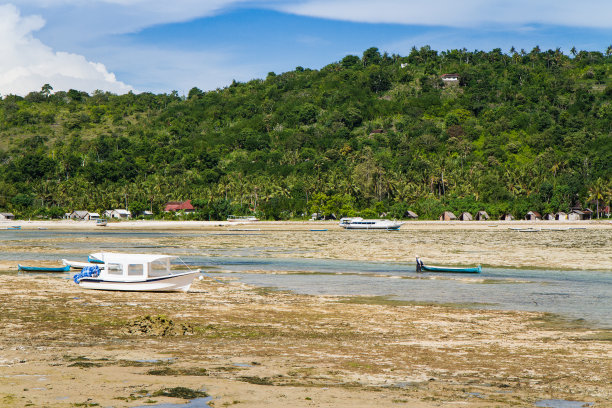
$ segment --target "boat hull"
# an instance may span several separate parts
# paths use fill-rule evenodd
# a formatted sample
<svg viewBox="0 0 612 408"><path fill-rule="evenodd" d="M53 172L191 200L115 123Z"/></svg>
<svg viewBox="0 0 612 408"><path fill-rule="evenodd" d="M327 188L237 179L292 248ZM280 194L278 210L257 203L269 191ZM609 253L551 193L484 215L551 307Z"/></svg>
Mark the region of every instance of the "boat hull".
<svg viewBox="0 0 612 408"><path fill-rule="evenodd" d="M386 226L382 225L378 226L374 225L352 225L348 224L350 225L342 225L340 226L348 230L348 229L365 230L399 230L402 224L396 225L392 225Z"/></svg>
<svg viewBox="0 0 612 408"><path fill-rule="evenodd" d="M66 272L70 270L70 266L67 265L63 267L46 267L30 266L26 266L18 264L18 270L28 272Z"/></svg>
<svg viewBox="0 0 612 408"><path fill-rule="evenodd" d="M465 268L457 267L432 266L431 266L421 265L421 271L436 272L460 273L481 273L481 266Z"/></svg>
<svg viewBox="0 0 612 408"><path fill-rule="evenodd" d="M102 280L98 278L82 278L78 283L81 288L98 290L119 291L135 291L158 292L174 292L178 291L187 292L196 276L200 275L198 271L179 274L155 278L150 278L143 281L114 281Z"/></svg>

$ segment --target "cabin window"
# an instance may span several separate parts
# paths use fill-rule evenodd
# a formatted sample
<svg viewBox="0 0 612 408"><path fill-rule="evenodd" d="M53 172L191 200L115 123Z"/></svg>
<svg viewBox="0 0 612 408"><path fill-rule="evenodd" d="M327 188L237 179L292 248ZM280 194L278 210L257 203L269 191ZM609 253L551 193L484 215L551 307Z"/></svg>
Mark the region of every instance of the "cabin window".
<svg viewBox="0 0 612 408"><path fill-rule="evenodd" d="M153 277L156 276L164 276L168 274L168 271L167 260L163 259L165 260L160 260L154 261L150 263L150 267L149 276Z"/></svg>
<svg viewBox="0 0 612 408"><path fill-rule="evenodd" d="M142 276L143 274L143 264L129 264L128 267L128 276Z"/></svg>
<svg viewBox="0 0 612 408"><path fill-rule="evenodd" d="M123 273L123 271L122 264L112 263L108 263L107 266L107 273L110 275L122 275Z"/></svg>

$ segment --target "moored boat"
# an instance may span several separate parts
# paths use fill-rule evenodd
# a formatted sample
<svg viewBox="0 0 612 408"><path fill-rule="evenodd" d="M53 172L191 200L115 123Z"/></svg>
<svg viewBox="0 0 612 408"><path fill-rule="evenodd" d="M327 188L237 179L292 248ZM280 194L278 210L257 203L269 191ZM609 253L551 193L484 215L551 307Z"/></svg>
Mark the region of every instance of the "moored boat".
<svg viewBox="0 0 612 408"><path fill-rule="evenodd" d="M107 224L107 220L105 219L101 219L101 218L96 220L96 226L106 226Z"/></svg>
<svg viewBox="0 0 612 408"><path fill-rule="evenodd" d="M481 265L474 267L460 267L438 266L429 266L425 265L417 256L416 263L416 272L424 272L422 271L431 272L437 272L460 273L480 273L482 270Z"/></svg>
<svg viewBox="0 0 612 408"><path fill-rule="evenodd" d="M18 269L19 271L30 272L66 272L70 270L70 266L66 265L61 267L54 267L32 266L27 266L19 264L18 265Z"/></svg>
<svg viewBox="0 0 612 408"><path fill-rule="evenodd" d="M257 217L253 216L241 216L229 215L227 219L227 221L232 222L255 222L260 220Z"/></svg>
<svg viewBox="0 0 612 408"><path fill-rule="evenodd" d="M200 270L184 272L172 272L169 261L177 257L168 255L111 253L92 253L92 257L103 261L102 265L96 264L83 268L82 272L73 277L74 281L82 287L89 289L124 291L180 291L187 292L196 276L200 275Z"/></svg>
<svg viewBox="0 0 612 408"><path fill-rule="evenodd" d="M380 219L364 219L360 217L352 217L350 218L342 218L340 221L339 226L346 229L354 229L377 230L398 230L404 222L394 220Z"/></svg>
<svg viewBox="0 0 612 408"><path fill-rule="evenodd" d="M93 266L96 264L89 262L71 261L66 259L62 259L62 263L72 268L73 269L81 269L85 267Z"/></svg>

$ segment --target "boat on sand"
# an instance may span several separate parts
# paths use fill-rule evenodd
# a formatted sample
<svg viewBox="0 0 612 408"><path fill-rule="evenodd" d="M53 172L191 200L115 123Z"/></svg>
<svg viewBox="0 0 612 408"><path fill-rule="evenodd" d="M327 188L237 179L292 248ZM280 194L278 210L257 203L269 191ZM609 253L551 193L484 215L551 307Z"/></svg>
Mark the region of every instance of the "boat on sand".
<svg viewBox="0 0 612 408"><path fill-rule="evenodd" d="M32 266L27 266L19 264L18 265L18 269L19 271L30 272L67 272L70 270L70 266L66 265L61 267L54 267Z"/></svg>
<svg viewBox="0 0 612 408"><path fill-rule="evenodd" d="M377 230L398 230L404 222L397 221L393 220L381 219L364 219L360 217L352 217L348 218L342 218L340 221L339 226L346 229L354 229Z"/></svg>
<svg viewBox="0 0 612 408"><path fill-rule="evenodd" d="M175 272L171 270L170 260L178 257L167 255L143 254L132 254L104 252L92 254L91 257L103 261L103 264L91 264L87 266L78 274L74 275L73 279L79 286L88 289L123 291L160 291L165 292L180 291L187 292L196 276L200 275L200 270L184 272Z"/></svg>

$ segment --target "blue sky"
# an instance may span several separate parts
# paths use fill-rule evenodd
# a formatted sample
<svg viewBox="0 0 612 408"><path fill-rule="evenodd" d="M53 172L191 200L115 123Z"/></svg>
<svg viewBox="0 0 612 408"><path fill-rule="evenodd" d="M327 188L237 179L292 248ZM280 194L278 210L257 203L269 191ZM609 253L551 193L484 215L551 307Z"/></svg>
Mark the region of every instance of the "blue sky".
<svg viewBox="0 0 612 408"><path fill-rule="evenodd" d="M89 92L100 89L118 93L147 91L156 93L176 91L185 95L194 86L207 90L227 86L232 80L245 81L255 78L264 78L269 71L280 73L300 66L317 69L350 54L359 55L372 45L383 51L405 55L415 46L429 45L438 50L461 48L486 50L500 48L507 53L511 46L529 51L537 44L543 49L560 47L566 54L573 45L578 49L605 51L612 41L612 2L608 0L586 0L579 2L564 0L525 0L503 1L465 0L461 2L442 0L428 4L411 0L172 0L20 0L0 1L0 51L5 56L0 62L0 94L26 94L49 82L56 90L79 89Z"/></svg>

